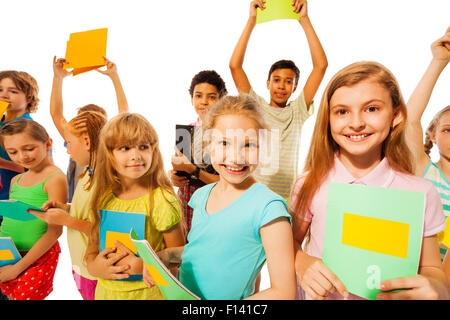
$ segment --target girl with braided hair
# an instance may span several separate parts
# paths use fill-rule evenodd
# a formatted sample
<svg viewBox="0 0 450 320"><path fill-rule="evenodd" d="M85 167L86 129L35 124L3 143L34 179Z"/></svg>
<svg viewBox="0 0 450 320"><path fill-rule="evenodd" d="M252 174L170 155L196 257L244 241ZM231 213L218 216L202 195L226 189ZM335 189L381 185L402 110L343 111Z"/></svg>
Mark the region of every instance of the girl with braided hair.
<svg viewBox="0 0 450 320"><path fill-rule="evenodd" d="M408 140L408 144L413 154L414 170L414 174L431 181L438 190L443 205L443 209L446 219L450 212L450 111L450 106L447 106L436 114L426 130L425 137L425 143L423 143L423 135L421 123L421 118L430 98L434 86L441 73L450 60L450 26L445 35L434 42L431 47L433 58L419 83L413 92L407 104L408 117L407 124L407 136L412 138ZM450 232L447 223L447 228L438 235L440 246L441 259L443 260L449 244L442 243L446 232ZM435 163L431 160L429 154L434 144L439 148L440 159Z"/></svg>

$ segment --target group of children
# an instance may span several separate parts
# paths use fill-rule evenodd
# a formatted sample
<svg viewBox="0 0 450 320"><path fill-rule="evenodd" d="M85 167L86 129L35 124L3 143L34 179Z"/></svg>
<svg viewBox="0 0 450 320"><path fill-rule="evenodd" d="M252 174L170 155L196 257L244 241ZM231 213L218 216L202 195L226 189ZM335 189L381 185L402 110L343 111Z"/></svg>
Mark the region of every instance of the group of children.
<svg viewBox="0 0 450 320"><path fill-rule="evenodd" d="M417 276L393 279L380 283L379 299L449 299L450 260L446 255L446 247L438 241L437 235L445 229L445 218L449 209L450 143L447 138L450 128L449 106L442 110L431 123L424 146L420 120L439 75L450 60L450 27L443 37L432 44L433 60L406 104L393 73L377 62L357 62L345 67L335 74L327 85L320 103L310 147L302 174L297 177L300 134L303 123L314 112L313 101L327 67L327 58L309 19L306 0L293 0L293 9L298 14L310 48L313 68L297 99L287 102L298 87L299 70L291 60L282 60L273 64L266 79L271 101L266 101L255 93L242 66L247 45L256 22L256 8L265 9L265 0L253 0L250 5L249 19L231 57L229 67L239 95L229 97L222 77L211 69L195 74L189 89L192 105L199 117L192 124L199 137L194 142L201 154L195 156L208 159L208 164L193 163L179 149L172 159L172 170L165 172L157 133L147 119L137 113L130 113L115 64L105 58L106 71L97 70L111 78L116 91L119 114L108 121L105 110L95 105L83 106L72 120L66 121L63 115L62 83L69 72L62 68L66 60L53 58L54 74L50 110L55 126L65 141L71 160L66 177L53 162L51 153L52 141L43 127L31 119L30 113L37 110L37 82L25 72L0 71L0 100L8 102L9 106L0 123L0 151L1 199L17 199L47 211L32 211L39 219L24 222L5 217L0 225L0 237L11 236L23 258L16 264L0 267L0 287L4 299L43 299L50 293L60 251L57 239L66 225L74 279L83 299L164 299L141 259L119 241L113 247L100 251L99 240L100 210L146 214L145 237L162 260L187 288L203 299L357 299L322 261L328 186L332 181L417 191L424 193L426 199L422 249ZM275 173L262 170L260 152L267 139L262 135L251 133L278 131L277 140L270 153L270 164L276 163ZM266 262L271 284L266 290L259 290L259 273ZM431 145L437 144L441 157L436 164L428 156ZM133 275L143 275L143 280L134 281Z"/></svg>

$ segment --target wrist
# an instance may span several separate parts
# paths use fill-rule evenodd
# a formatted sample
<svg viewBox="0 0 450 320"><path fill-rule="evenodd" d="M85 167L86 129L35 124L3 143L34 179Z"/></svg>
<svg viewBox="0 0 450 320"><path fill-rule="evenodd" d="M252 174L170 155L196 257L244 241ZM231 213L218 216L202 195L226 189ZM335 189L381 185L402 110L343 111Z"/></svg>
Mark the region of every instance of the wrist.
<svg viewBox="0 0 450 320"><path fill-rule="evenodd" d="M196 171L197 167L193 164L188 164L185 171L189 174L193 174Z"/></svg>
<svg viewBox="0 0 450 320"><path fill-rule="evenodd" d="M118 73L116 72L114 72L107 75L111 78L112 81L118 81L119 79Z"/></svg>
<svg viewBox="0 0 450 320"><path fill-rule="evenodd" d="M299 19L299 23L304 27L306 25L311 25L311 23L309 17L310 16L300 16Z"/></svg>
<svg viewBox="0 0 450 320"><path fill-rule="evenodd" d="M439 69L443 70L445 68L449 61L448 60L440 59L433 57L431 63L429 63Z"/></svg>
<svg viewBox="0 0 450 320"><path fill-rule="evenodd" d="M64 77L65 76L60 75L55 73L53 79L53 81L59 84L62 84Z"/></svg>

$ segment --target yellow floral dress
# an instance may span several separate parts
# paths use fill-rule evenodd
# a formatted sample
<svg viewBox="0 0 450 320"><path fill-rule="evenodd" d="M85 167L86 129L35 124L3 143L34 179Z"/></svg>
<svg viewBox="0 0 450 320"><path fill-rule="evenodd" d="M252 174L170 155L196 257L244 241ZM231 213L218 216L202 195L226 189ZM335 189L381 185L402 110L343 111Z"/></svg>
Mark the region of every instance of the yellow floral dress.
<svg viewBox="0 0 450 320"><path fill-rule="evenodd" d="M129 200L123 200L119 199L112 194L109 196L103 209L122 212L143 213L147 216L145 230L145 238L156 252L165 248L165 245L162 232L167 231L175 225L180 222L181 216L180 206L174 195L167 192L163 192L159 187L153 191L153 211L150 213L150 203L148 194L137 199ZM157 286L149 288L145 285L143 281L119 281L102 279L98 279L95 295L95 300L163 300L164 298Z"/></svg>

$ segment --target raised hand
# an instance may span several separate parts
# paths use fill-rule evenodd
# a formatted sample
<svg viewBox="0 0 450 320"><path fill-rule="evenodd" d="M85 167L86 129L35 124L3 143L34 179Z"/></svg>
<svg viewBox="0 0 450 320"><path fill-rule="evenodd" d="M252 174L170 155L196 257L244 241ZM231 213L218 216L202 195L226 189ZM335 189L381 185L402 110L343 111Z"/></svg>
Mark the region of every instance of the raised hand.
<svg viewBox="0 0 450 320"><path fill-rule="evenodd" d="M256 9L259 8L262 10L266 9L265 8L265 0L253 0L250 5L250 17L256 17L257 11Z"/></svg>
<svg viewBox="0 0 450 320"><path fill-rule="evenodd" d="M305 0L294 0L292 1L292 5L294 8L293 12L300 13L300 18L302 17L306 17L307 15L307 1Z"/></svg>
<svg viewBox="0 0 450 320"><path fill-rule="evenodd" d="M96 69L98 72L108 76L111 77L115 75L117 75L117 68L116 64L111 61L104 56L103 57L105 61L106 69L107 70Z"/></svg>
<svg viewBox="0 0 450 320"><path fill-rule="evenodd" d="M434 59L439 60L446 62L449 62L450 58L450 27L448 27L446 31L445 35L440 38L432 43L431 48L432 53Z"/></svg>
<svg viewBox="0 0 450 320"><path fill-rule="evenodd" d="M68 62L67 60L63 58L58 58L57 60L56 56L54 56L53 61L53 66L54 76L62 79L63 78L73 74L72 73L66 70L63 69L64 64L67 64Z"/></svg>

